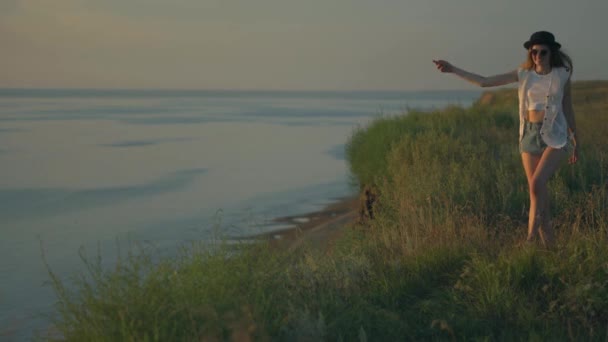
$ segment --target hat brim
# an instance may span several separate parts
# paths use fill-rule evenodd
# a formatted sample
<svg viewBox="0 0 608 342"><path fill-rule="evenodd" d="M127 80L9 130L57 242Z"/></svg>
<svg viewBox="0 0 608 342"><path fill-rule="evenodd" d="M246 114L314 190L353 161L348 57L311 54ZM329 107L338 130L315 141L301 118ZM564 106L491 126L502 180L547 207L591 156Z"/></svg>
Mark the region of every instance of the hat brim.
<svg viewBox="0 0 608 342"><path fill-rule="evenodd" d="M561 44L557 42L550 42L539 40L532 40L524 43L524 45L523 45L525 49L529 49L531 46L539 44L540 45L544 45L553 46L559 49L561 48Z"/></svg>

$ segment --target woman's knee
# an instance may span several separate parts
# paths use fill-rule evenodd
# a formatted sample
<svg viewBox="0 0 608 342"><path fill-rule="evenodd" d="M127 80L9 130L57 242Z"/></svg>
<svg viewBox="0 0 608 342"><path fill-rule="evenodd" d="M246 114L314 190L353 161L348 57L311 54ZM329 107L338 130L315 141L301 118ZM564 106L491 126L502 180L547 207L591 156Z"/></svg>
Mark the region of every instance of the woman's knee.
<svg viewBox="0 0 608 342"><path fill-rule="evenodd" d="M533 178L529 184L529 189L531 196L537 197L543 195L546 191L547 181L540 178Z"/></svg>

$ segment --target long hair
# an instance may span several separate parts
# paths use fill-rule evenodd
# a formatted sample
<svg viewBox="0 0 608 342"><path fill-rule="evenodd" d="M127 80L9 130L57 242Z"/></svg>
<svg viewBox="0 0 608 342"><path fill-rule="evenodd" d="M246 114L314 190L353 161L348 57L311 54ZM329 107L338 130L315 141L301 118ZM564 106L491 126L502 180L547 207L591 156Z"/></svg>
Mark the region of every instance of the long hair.
<svg viewBox="0 0 608 342"><path fill-rule="evenodd" d="M564 67L568 69L571 73L573 69L573 63L571 57L561 50L552 45L549 46L550 52L550 65L553 69L553 67ZM535 65L531 55L531 50L528 50L526 61L520 66L523 68L529 70L534 69Z"/></svg>

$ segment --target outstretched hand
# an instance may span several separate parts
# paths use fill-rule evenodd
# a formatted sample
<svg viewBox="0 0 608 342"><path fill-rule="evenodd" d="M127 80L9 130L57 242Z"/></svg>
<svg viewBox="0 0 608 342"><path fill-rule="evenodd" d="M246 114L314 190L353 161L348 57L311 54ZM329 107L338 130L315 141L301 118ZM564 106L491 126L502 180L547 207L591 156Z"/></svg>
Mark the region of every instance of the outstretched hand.
<svg viewBox="0 0 608 342"><path fill-rule="evenodd" d="M453 72L454 68L449 62L442 60L433 60L433 62L436 65L437 69L444 73L449 73Z"/></svg>

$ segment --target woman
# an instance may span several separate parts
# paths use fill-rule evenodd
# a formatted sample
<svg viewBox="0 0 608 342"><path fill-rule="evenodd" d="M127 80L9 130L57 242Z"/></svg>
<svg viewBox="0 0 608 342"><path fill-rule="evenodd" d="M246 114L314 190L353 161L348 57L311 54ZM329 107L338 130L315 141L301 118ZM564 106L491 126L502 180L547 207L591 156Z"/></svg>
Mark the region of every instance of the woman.
<svg viewBox="0 0 608 342"><path fill-rule="evenodd" d="M538 234L546 247L554 244L554 231L550 222L549 197L547 187L547 181L555 172L570 150L571 154L568 160L570 164L576 163L578 159L578 140L571 98L570 79L572 71L572 59L560 50L561 46L550 32L540 31L532 34L529 40L524 43L527 53L527 60L516 70L503 74L485 77L460 69L443 60L432 60L441 72L454 74L481 87L498 86L518 82L519 112L520 119L519 142L521 156L529 187L530 199L530 206L527 241L533 241Z"/></svg>

